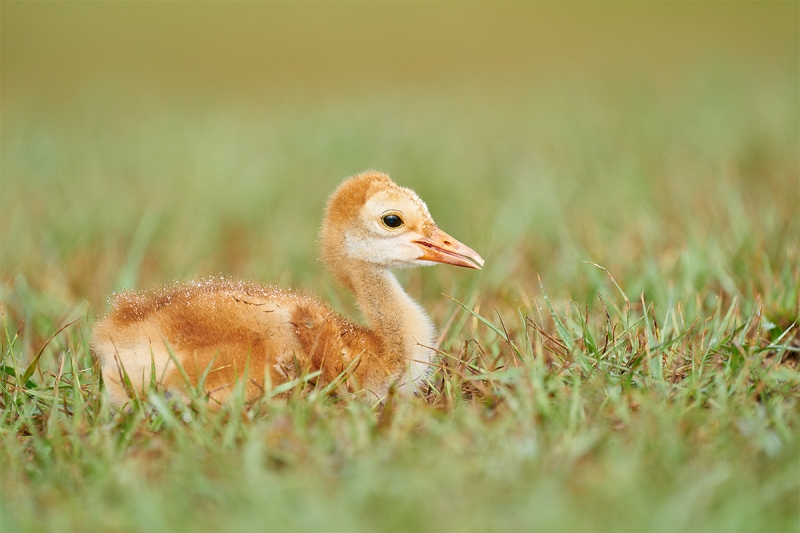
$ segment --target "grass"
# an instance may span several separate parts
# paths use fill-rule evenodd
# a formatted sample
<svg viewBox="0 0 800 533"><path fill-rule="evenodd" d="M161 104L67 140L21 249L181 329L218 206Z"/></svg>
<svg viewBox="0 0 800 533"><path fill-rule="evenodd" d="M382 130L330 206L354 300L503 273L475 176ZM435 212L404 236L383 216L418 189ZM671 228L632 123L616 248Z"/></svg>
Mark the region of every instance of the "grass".
<svg viewBox="0 0 800 533"><path fill-rule="evenodd" d="M416 82L354 98L258 100L156 95L146 85L119 88L125 99L101 83L45 108L23 98L4 102L2 129L0 296L2 315L0 372L0 528L4 531L350 530L407 531L639 530L644 531L797 531L800 527L800 269L798 74L795 49L786 62L715 61L626 77L617 71L493 83ZM373 406L324 396L299 384L289 400L245 406L235 400L222 412L209 412L201 401L174 411L156 394L129 413L111 413L87 348L90 329L110 292L218 273L305 288L329 300L346 315L358 316L352 300L319 271L314 242L325 197L343 177L369 167L379 167L421 194L441 228L480 252L488 262L481 273L442 267L399 273L409 292L427 308L442 332L441 365L425 397Z"/></svg>

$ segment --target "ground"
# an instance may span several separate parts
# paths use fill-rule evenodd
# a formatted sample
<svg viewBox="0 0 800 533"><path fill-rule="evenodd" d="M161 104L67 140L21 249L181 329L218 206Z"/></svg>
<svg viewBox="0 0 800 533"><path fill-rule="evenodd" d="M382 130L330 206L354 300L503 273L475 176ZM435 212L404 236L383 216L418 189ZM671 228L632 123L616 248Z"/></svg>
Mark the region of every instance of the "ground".
<svg viewBox="0 0 800 533"><path fill-rule="evenodd" d="M420 22L398 4L367 15L284 11L270 17L272 45L230 64L262 28L255 15L215 14L198 7L183 34L173 32L186 13L134 2L107 13L93 4L6 3L3 8L3 102L0 189L0 298L3 328L0 373L0 530L350 530L411 531L634 530L797 531L800 527L800 133L797 3L606 5L608 9L471 5L454 18L441 4ZM301 383L287 401L264 400L211 413L201 398L177 411L156 394L126 413L111 412L88 350L90 330L114 289L155 287L179 279L221 274L258 282L295 286L319 295L343 313L358 318L353 302L321 269L315 242L326 195L347 175L377 167L420 194L440 227L487 259L481 273L441 266L398 273L410 294L430 312L441 333L441 364L423 397L375 405L325 396ZM359 27L382 43L383 59L361 49ZM146 9L165 9L148 38L120 28L150 28ZM308 71L280 63L286 49L305 61ZM222 51L207 43L225 26L229 32ZM356 58L326 71L326 61L346 53ZM312 24L315 36L289 31L290 25ZM90 28L101 28L107 46L97 47ZM253 63L270 60L269 69L252 73ZM373 74L365 88L359 70ZM203 52L184 62L194 46Z"/></svg>

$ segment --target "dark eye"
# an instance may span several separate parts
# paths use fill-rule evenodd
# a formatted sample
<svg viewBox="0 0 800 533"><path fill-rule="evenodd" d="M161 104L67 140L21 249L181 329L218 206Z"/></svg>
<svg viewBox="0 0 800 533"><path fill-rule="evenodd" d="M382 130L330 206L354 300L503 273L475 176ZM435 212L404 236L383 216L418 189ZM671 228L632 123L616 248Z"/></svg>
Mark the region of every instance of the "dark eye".
<svg viewBox="0 0 800 533"><path fill-rule="evenodd" d="M397 228L403 225L403 221L401 217L395 214L387 214L382 217L383 224L389 228Z"/></svg>

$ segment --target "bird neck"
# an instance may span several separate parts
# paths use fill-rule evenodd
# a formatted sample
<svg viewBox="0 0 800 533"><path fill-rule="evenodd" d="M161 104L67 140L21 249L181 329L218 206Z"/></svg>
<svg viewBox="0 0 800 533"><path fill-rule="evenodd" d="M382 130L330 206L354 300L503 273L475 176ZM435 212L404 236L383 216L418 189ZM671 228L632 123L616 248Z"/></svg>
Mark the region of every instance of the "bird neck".
<svg viewBox="0 0 800 533"><path fill-rule="evenodd" d="M385 357L404 359L406 363L407 377L399 380L399 390L404 393L413 393L432 369L431 364L434 354L433 347L435 332L432 322L425 311L403 289L391 271L363 264L349 271L348 281L360 308L371 329L382 338L386 351Z"/></svg>

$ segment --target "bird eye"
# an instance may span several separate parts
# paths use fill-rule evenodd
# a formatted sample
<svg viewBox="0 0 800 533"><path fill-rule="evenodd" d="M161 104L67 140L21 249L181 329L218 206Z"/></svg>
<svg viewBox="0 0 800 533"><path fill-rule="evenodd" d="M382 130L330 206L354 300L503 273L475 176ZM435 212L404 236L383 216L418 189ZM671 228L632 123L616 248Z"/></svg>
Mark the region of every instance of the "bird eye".
<svg viewBox="0 0 800 533"><path fill-rule="evenodd" d="M403 225L403 221L401 217L396 214L387 214L382 217L382 221L385 226L389 228L394 229L401 227Z"/></svg>

